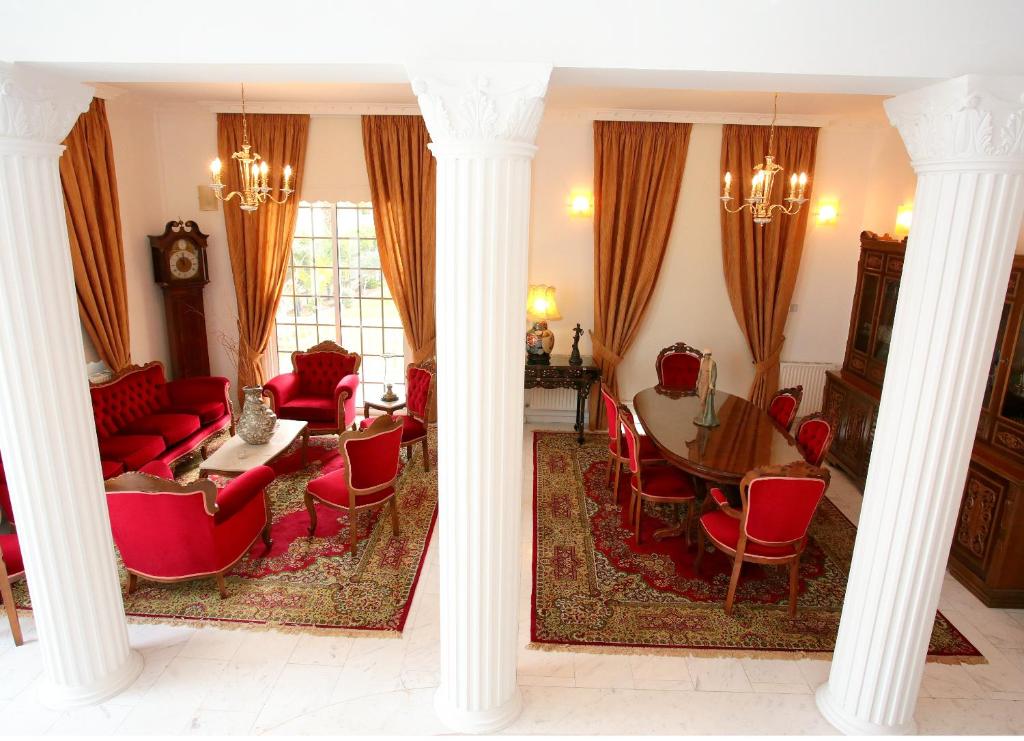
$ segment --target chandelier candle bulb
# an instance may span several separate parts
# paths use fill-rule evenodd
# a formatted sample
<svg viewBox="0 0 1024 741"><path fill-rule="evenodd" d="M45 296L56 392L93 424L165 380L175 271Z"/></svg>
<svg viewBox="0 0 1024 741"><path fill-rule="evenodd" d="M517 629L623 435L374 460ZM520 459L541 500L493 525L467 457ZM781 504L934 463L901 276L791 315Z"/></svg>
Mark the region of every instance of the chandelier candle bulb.
<svg viewBox="0 0 1024 741"><path fill-rule="evenodd" d="M794 172L790 179L790 187L789 198L786 200L791 200L795 199L796 187L798 178Z"/></svg>
<svg viewBox="0 0 1024 741"><path fill-rule="evenodd" d="M730 197L731 185L731 172L726 171L724 178L724 188L723 195L726 199Z"/></svg>
<svg viewBox="0 0 1024 741"><path fill-rule="evenodd" d="M801 172L799 176L799 184L798 199L803 201L807 180L807 176L805 172Z"/></svg>

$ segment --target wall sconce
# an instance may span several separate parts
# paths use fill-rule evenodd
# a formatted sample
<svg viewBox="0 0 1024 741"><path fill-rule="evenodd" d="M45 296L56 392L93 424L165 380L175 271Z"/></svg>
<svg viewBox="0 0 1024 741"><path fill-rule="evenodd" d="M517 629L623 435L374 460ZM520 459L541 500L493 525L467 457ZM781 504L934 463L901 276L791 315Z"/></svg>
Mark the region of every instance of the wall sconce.
<svg viewBox="0 0 1024 741"><path fill-rule="evenodd" d="M832 199L823 199L819 202L816 214L816 220L818 225L831 225L836 223L838 216L838 202Z"/></svg>
<svg viewBox="0 0 1024 741"><path fill-rule="evenodd" d="M575 189L569 194L568 205L568 210L570 215L584 217L592 215L594 210L593 197L592 193L588 190L582 189Z"/></svg>
<svg viewBox="0 0 1024 741"><path fill-rule="evenodd" d="M913 204L905 204L898 207L895 226L895 235L899 237L908 236L912 220L913 208Z"/></svg>

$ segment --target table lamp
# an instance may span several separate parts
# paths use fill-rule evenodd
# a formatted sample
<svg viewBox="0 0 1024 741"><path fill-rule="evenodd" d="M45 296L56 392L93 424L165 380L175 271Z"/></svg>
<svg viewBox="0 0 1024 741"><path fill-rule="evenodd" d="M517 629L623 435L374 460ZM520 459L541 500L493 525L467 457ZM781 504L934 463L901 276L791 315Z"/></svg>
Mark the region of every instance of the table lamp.
<svg viewBox="0 0 1024 741"><path fill-rule="evenodd" d="M554 335L548 328L547 321L561 319L555 299L555 287L540 284L529 286L527 301L527 320L533 323L531 328L526 335L526 350L528 363L538 365L548 365L550 361L550 353L554 344Z"/></svg>

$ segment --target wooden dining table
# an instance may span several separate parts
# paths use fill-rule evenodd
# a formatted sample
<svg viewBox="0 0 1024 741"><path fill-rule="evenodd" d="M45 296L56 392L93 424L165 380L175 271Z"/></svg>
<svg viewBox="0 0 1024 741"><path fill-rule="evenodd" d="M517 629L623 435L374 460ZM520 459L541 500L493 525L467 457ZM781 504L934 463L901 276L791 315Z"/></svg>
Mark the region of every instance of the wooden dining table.
<svg viewBox="0 0 1024 741"><path fill-rule="evenodd" d="M634 398L635 413L645 432L668 462L693 475L699 500L706 498L708 485L738 485L747 472L763 465L788 463L803 458L794 441L777 427L765 411L743 398L721 391L715 391L714 402L720 425L712 428L699 426L693 421L700 411L700 401L695 393L674 391L653 386L637 393ZM659 538L677 535L678 527L656 533Z"/></svg>

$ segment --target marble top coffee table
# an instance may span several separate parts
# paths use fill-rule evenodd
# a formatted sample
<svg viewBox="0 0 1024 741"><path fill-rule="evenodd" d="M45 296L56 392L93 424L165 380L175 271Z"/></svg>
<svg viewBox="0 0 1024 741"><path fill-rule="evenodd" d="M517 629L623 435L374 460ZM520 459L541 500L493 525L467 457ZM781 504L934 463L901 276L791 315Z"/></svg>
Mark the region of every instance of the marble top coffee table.
<svg viewBox="0 0 1024 741"><path fill-rule="evenodd" d="M279 419L270 440L263 445L251 445L245 442L236 434L229 439L215 452L203 461L200 467L199 475L216 474L226 476L237 476L256 467L270 463L289 448L302 433L309 423L302 421ZM303 447L303 460L306 451Z"/></svg>

